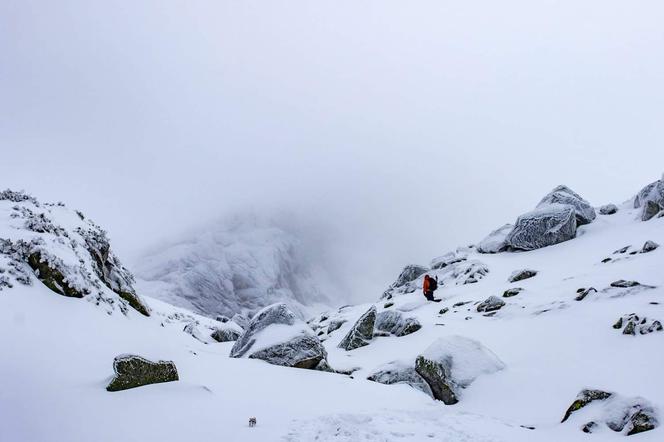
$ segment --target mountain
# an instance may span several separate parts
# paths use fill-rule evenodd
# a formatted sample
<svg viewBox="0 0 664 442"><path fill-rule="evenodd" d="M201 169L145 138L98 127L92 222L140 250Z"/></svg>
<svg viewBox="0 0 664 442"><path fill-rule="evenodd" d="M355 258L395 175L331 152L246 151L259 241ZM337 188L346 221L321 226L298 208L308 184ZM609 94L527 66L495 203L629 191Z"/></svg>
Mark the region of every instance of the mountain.
<svg viewBox="0 0 664 442"><path fill-rule="evenodd" d="M291 308L300 312L310 311L329 303L328 295L319 285L328 279L322 268L306 256L302 244L294 234L271 222L247 215L237 217L209 226L199 233L174 244L159 249L141 259L136 269L141 290L148 295L208 316L224 315L229 316L240 313L251 314L263 307L278 302L284 302Z"/></svg>
<svg viewBox="0 0 664 442"><path fill-rule="evenodd" d="M616 440L660 441L663 406L664 321L664 219L659 180L625 203L594 207L566 186L557 187L526 212L491 234L490 240L462 246L418 265L409 264L373 303L328 309L304 321L283 302L264 307L248 321L209 318L148 296L134 286L107 239L101 249L109 252L98 266L92 232L102 231L62 205L41 203L24 194L4 192L0 202L0 350L4 358L0 366L0 440L51 441L187 440L280 441L436 440L447 441L559 441ZM437 302L427 302L421 292L424 275L438 278ZM116 291L135 294L150 316L134 307ZM29 256L37 249L51 269L45 272ZM66 296L72 289L83 297ZM51 279L55 269L64 277Z"/></svg>

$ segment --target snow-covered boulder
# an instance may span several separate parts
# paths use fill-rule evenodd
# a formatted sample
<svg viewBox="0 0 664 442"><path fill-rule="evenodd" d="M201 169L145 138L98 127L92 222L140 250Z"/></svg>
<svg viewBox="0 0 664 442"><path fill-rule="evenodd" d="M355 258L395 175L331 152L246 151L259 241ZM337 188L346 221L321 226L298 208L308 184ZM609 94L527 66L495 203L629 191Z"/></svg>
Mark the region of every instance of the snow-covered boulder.
<svg viewBox="0 0 664 442"><path fill-rule="evenodd" d="M123 266L111 249L106 232L78 211L69 210L64 204L41 203L36 199L24 193L7 190L0 193L0 274L4 274L0 284L9 287L14 283L31 284L33 276L54 292L64 296L82 298L104 307L111 313L118 307L124 313L130 307L146 316L150 316L150 309L135 291L133 275Z"/></svg>
<svg viewBox="0 0 664 442"><path fill-rule="evenodd" d="M371 308L361 316L337 346L348 351L368 345L373 338L375 323L377 315L377 310L375 306L371 306Z"/></svg>
<svg viewBox="0 0 664 442"><path fill-rule="evenodd" d="M506 239L508 235L514 227L514 225L508 223L493 231L481 241L477 244L477 251L480 253L497 253L505 251L507 247Z"/></svg>
<svg viewBox="0 0 664 442"><path fill-rule="evenodd" d="M253 317L247 328L231 349L230 356L236 358L245 357L264 360L272 364L300 368L314 368L323 360L327 358L327 353L318 338L307 324L296 316L284 303L278 303L264 308Z"/></svg>
<svg viewBox="0 0 664 442"><path fill-rule="evenodd" d="M548 204L518 217L514 228L508 235L506 241L507 245L512 249L528 251L560 243L574 238L576 235L577 224L575 210L573 206L560 204Z"/></svg>
<svg viewBox="0 0 664 442"><path fill-rule="evenodd" d="M515 282L531 278L537 275L538 271L530 269L521 269L513 272L508 279L508 282Z"/></svg>
<svg viewBox="0 0 664 442"><path fill-rule="evenodd" d="M231 321L240 326L243 330L247 328L248 327L251 320L251 319L244 315L239 313L232 316Z"/></svg>
<svg viewBox="0 0 664 442"><path fill-rule="evenodd" d="M644 204L643 210L641 218L642 221L648 221L653 218L662 211L663 206L658 203L654 201L646 201Z"/></svg>
<svg viewBox="0 0 664 442"><path fill-rule="evenodd" d="M647 253L651 252L655 250L659 247L659 244L653 241L649 240L644 243L644 244L640 251L640 253Z"/></svg>
<svg viewBox="0 0 664 442"><path fill-rule="evenodd" d="M643 207L649 201L659 204L660 206L664 206L664 180L658 180L649 184L640 190L634 198L633 204L635 208Z"/></svg>
<svg viewBox="0 0 664 442"><path fill-rule="evenodd" d="M587 421L581 428L584 432L591 433L597 430L603 425L614 431L628 436L655 429L659 424L654 406L646 399L639 397L625 397L612 392L587 389L581 391L567 410L561 422L574 420L578 422ZM592 403L599 403L598 407L586 407Z"/></svg>
<svg viewBox="0 0 664 442"><path fill-rule="evenodd" d="M243 334L243 329L238 325L231 321L228 321L222 325L215 328L213 332L210 336L217 342L226 342L235 341Z"/></svg>
<svg viewBox="0 0 664 442"><path fill-rule="evenodd" d="M414 318L407 318L400 312L392 310L386 310L377 314L375 322L375 330L387 333L392 334L398 337L404 336L418 331L422 327L418 320Z"/></svg>
<svg viewBox="0 0 664 442"><path fill-rule="evenodd" d="M545 207L552 204L559 204L574 206L576 216L577 226L591 223L596 218L596 214L594 209L586 200L566 186L560 185L555 188L543 198L537 206L537 208Z"/></svg>
<svg viewBox="0 0 664 442"><path fill-rule="evenodd" d="M486 312L486 313L499 310L506 304L503 300L496 296L491 296L485 300L479 304L478 303L477 310L479 312Z"/></svg>
<svg viewBox="0 0 664 442"><path fill-rule="evenodd" d="M428 271L429 269L425 267L420 265L412 264L405 266L395 282L393 284L394 287L401 287L407 283L415 280Z"/></svg>
<svg viewBox="0 0 664 442"><path fill-rule="evenodd" d="M138 355L120 355L115 358L113 364L115 375L107 387L107 391L119 391L151 384L175 381L179 380L178 372L174 363L170 361L162 361L152 362Z"/></svg>
<svg viewBox="0 0 664 442"><path fill-rule="evenodd" d="M425 393L433 398L432 390L427 383L416 371L412 362L398 361L393 361L376 368L366 379L387 385L400 384L406 384Z"/></svg>
<svg viewBox="0 0 664 442"><path fill-rule="evenodd" d="M477 341L465 337L453 335L437 339L421 354L416 358L416 372L423 377L430 387L434 398L442 401L448 405L457 404L462 389L468 387L478 376L494 373L502 369L506 366L494 353Z"/></svg>
<svg viewBox="0 0 664 442"><path fill-rule="evenodd" d="M612 204L607 204L600 207L599 210L600 214L605 215L611 215L617 213L619 209L616 205L611 203Z"/></svg>
<svg viewBox="0 0 664 442"><path fill-rule="evenodd" d="M468 254L462 251L456 250L445 254L435 258L431 261L430 265L433 270L443 269L449 267L467 260L468 258Z"/></svg>
<svg viewBox="0 0 664 442"><path fill-rule="evenodd" d="M641 317L633 313L621 316L613 325L613 328L618 330L622 329L622 333L626 335L636 335L637 333L643 335L655 332L662 331L664 328L659 320L655 320L645 317Z"/></svg>

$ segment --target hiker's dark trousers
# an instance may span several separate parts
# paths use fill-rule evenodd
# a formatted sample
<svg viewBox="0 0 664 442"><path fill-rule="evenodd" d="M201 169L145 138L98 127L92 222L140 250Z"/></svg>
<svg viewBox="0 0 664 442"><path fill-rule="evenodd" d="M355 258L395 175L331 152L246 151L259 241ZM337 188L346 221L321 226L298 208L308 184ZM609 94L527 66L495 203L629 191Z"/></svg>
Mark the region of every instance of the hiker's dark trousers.
<svg viewBox="0 0 664 442"><path fill-rule="evenodd" d="M434 292L432 291L426 291L428 292L424 292L424 295L428 301L433 301L434 299Z"/></svg>

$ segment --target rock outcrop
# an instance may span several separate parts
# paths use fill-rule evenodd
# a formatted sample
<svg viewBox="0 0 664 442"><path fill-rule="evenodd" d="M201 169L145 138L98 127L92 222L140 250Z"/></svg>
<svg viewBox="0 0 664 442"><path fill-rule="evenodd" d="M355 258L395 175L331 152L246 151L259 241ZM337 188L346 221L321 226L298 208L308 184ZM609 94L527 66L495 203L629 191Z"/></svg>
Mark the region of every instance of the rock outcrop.
<svg viewBox="0 0 664 442"><path fill-rule="evenodd" d="M416 359L416 371L427 383L431 389L434 398L450 405L457 403L461 394L461 390L471 384L479 376L494 373L504 368L504 363L491 351L475 340L459 336L449 336L438 339L433 343L421 354Z"/></svg>
<svg viewBox="0 0 664 442"><path fill-rule="evenodd" d="M511 249L528 251L553 245L572 239L576 236L577 222L576 213L573 206L560 204L549 204L518 217L514 229L507 235L506 242Z"/></svg>
<svg viewBox="0 0 664 442"><path fill-rule="evenodd" d="M373 338L375 323L377 315L377 310L375 306L371 306L371 308L361 316L337 346L348 351L368 345Z"/></svg>
<svg viewBox="0 0 664 442"><path fill-rule="evenodd" d="M115 375L107 387L107 391L118 391L152 384L176 381L180 380L174 363L170 361L164 361L152 362L140 356L134 355L122 355L115 358L113 364Z"/></svg>
<svg viewBox="0 0 664 442"><path fill-rule="evenodd" d="M499 310L506 304L503 300L496 296L491 296L485 300L479 304L478 303L477 310L479 312L486 312L486 313Z"/></svg>
<svg viewBox="0 0 664 442"><path fill-rule="evenodd" d="M298 368L315 368L321 361L327 359L327 353L320 341L308 325L300 319L281 302L264 308L253 317L245 331L235 343L230 352L230 356L235 358L244 357L255 359L260 359L272 364Z"/></svg>
<svg viewBox="0 0 664 442"><path fill-rule="evenodd" d="M618 212L618 207L614 204L608 204L601 206L599 209L600 214L605 215L610 215L614 214Z"/></svg>
<svg viewBox="0 0 664 442"><path fill-rule="evenodd" d="M509 282L515 282L531 278L537 275L538 272L536 270L528 269L521 269L523 270L518 270L513 272L508 279Z"/></svg>
<svg viewBox="0 0 664 442"><path fill-rule="evenodd" d="M634 336L638 334L643 335L655 332L662 331L663 327L660 321L651 319L631 313L631 314L622 316L613 324L613 328L618 330L622 329L622 333L626 335L630 335Z"/></svg>

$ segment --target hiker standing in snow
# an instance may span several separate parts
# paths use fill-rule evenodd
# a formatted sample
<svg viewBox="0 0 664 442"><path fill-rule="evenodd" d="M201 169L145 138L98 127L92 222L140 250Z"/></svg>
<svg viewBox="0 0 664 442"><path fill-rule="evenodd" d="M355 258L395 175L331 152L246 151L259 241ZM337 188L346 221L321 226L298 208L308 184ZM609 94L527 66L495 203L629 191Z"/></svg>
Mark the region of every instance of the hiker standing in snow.
<svg viewBox="0 0 664 442"><path fill-rule="evenodd" d="M434 299L434 292L437 288L437 279L432 278L428 275L425 275L423 285L423 291L424 295L428 301L441 301Z"/></svg>

